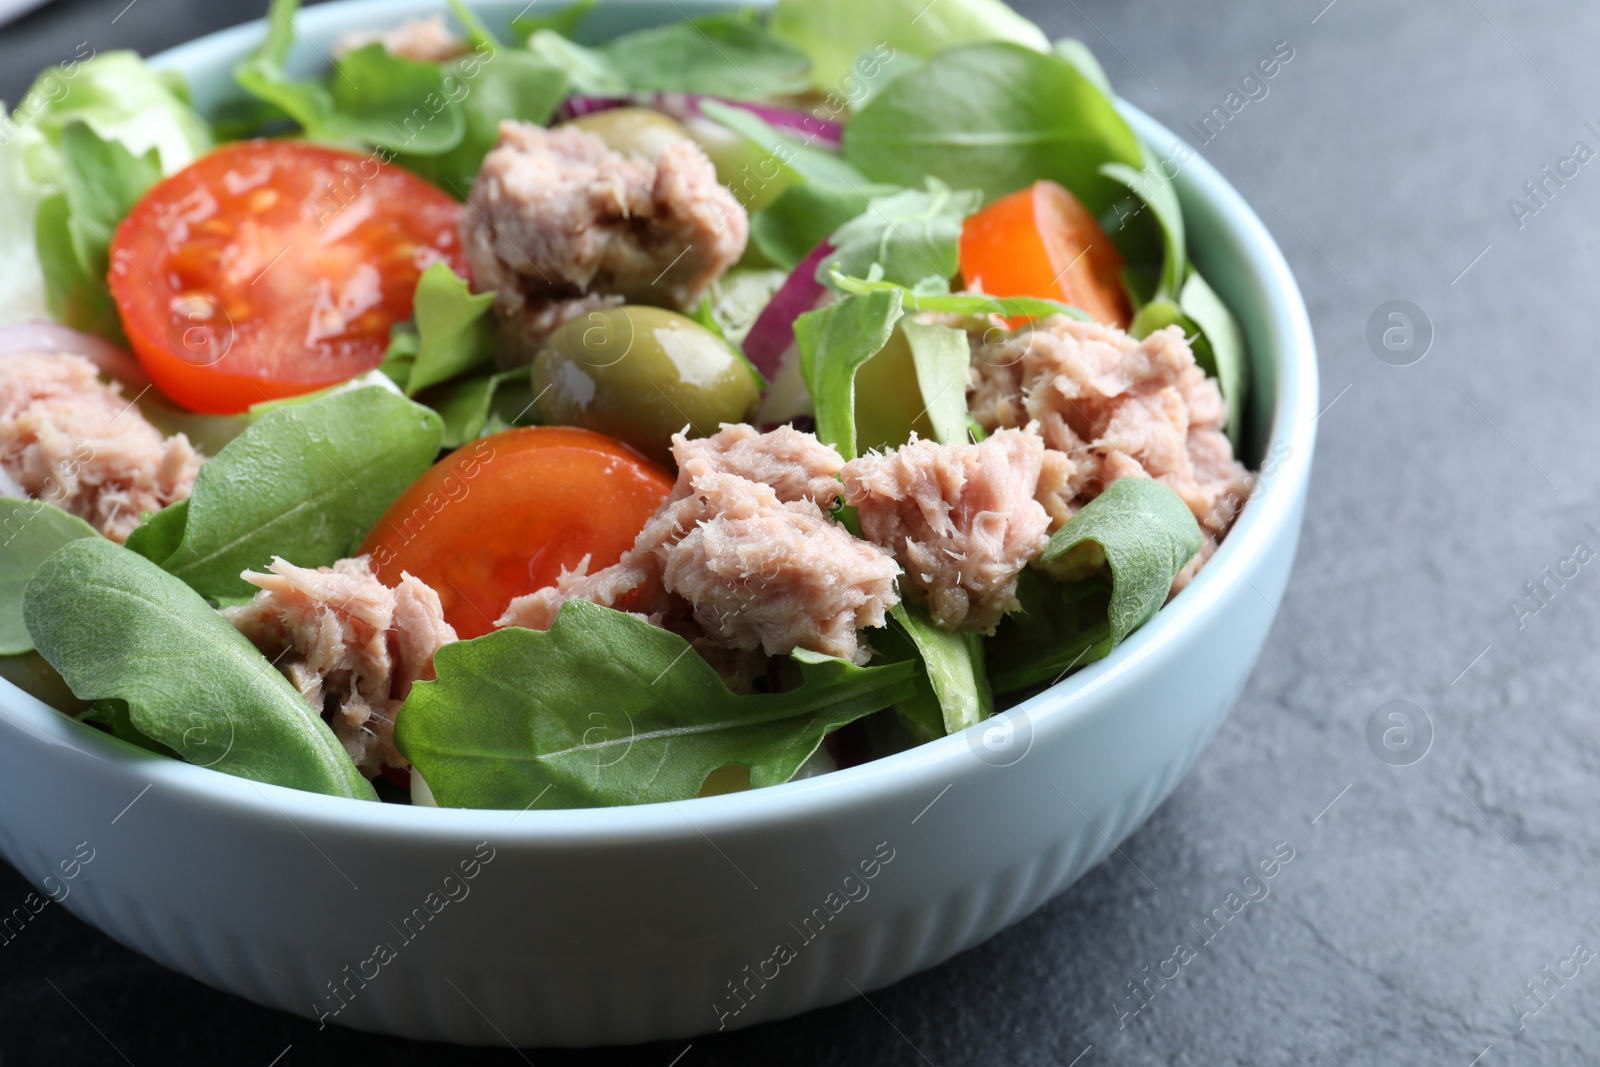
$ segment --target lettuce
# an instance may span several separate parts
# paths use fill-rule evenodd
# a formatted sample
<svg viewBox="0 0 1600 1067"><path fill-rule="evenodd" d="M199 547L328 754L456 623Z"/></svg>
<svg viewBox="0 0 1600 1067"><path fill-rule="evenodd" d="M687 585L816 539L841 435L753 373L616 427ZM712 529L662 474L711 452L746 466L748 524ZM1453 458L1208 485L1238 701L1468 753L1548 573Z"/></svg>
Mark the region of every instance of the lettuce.
<svg viewBox="0 0 1600 1067"><path fill-rule="evenodd" d="M835 250L818 268L817 280L826 282L834 271L847 275L866 276L876 264L887 281L910 286L932 279L945 284L959 271L959 244L965 219L980 207L983 197L979 191L954 191L937 179L929 178L924 189L907 189L871 200L864 211L835 230L830 237Z"/></svg>
<svg viewBox="0 0 1600 1067"><path fill-rule="evenodd" d="M61 546L73 540L98 536L97 531L82 520L42 500L25 500L13 497L0 497L0 656L10 656L34 649L23 619L23 590L37 568Z"/></svg>
<svg viewBox="0 0 1600 1067"><path fill-rule="evenodd" d="M1008 41L1041 52L1051 47L1047 36L1034 24L999 0L880 0L779 0L769 20L773 35L802 49L812 60L812 86L826 92L845 93L858 56L874 45L885 44L897 52L925 58L952 46L982 41Z"/></svg>

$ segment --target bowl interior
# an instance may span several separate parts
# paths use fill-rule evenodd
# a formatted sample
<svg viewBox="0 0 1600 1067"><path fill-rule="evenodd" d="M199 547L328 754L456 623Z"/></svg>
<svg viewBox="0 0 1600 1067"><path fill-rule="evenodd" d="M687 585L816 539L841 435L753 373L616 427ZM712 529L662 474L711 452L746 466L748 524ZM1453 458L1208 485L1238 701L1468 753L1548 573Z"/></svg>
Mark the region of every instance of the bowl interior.
<svg viewBox="0 0 1600 1067"><path fill-rule="evenodd" d="M1276 457L1273 475L1263 479L1218 553L1186 591L1110 655L1011 710L1055 729L1070 729L1083 695L1149 660L1181 628L1203 625L1224 588L1240 581L1251 559L1279 539L1296 536L1296 501L1309 476L1317 395L1314 347L1305 307L1287 264L1258 217L1207 161L1194 154L1174 178L1184 210L1193 259L1239 319L1247 340L1253 377L1245 453L1255 464L1263 454ZM261 810L264 799L293 819L385 834L474 840L486 830L551 843L673 836L850 806L883 795L941 782L953 761L970 758L967 742L957 734L893 756L817 778L744 793L693 800L696 828L688 831L676 805L536 812L507 827L507 813L362 803L249 782L144 752L58 714L8 682L0 680L0 716L45 744L71 747L101 761L137 768L138 778L191 794L198 803ZM191 42L153 58L153 64L185 75L199 109L209 112L241 95L231 77L234 64L256 46L265 30L259 20ZM334 39L348 31L392 24L405 17L446 10L436 0L352 0L311 7L299 13L292 65L307 74L320 68ZM586 34L596 39L710 10L748 6L744 0L602 0L585 23ZM1164 157L1182 141L1135 107L1119 101L1119 107L1144 141ZM520 0L490 0L475 5L491 27L501 29L528 6Z"/></svg>

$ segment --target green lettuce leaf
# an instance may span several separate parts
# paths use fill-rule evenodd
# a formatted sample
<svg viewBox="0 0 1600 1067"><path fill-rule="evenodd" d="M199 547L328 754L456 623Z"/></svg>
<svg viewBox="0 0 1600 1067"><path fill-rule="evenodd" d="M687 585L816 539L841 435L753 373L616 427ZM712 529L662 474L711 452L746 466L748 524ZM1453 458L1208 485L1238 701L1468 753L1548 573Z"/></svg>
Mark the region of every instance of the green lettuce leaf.
<svg viewBox="0 0 1600 1067"><path fill-rule="evenodd" d="M415 287L413 322L396 327L382 369L410 396L493 361L493 327L487 312L494 301L494 293L473 294L469 283L455 274L448 264L437 261L422 272Z"/></svg>
<svg viewBox="0 0 1600 1067"><path fill-rule="evenodd" d="M1198 272L1192 268L1177 300L1183 311L1198 330L1199 336L1193 343L1197 363L1217 379L1228 409L1227 433L1236 453L1241 449L1244 403L1249 387L1249 365L1242 331L1232 312Z"/></svg>
<svg viewBox="0 0 1600 1067"><path fill-rule="evenodd" d="M912 352L918 389L924 405L924 413L931 425L932 438L942 444L966 442L968 411L966 396L972 357L971 346L965 331L934 323L923 323L907 316L899 323Z"/></svg>
<svg viewBox="0 0 1600 1067"><path fill-rule="evenodd" d="M881 268L883 279L910 287L931 278L947 281L959 270L959 245L964 220L981 206L982 194L974 190L956 192L932 177L923 189L908 189L871 200L864 211L832 232L831 239L836 250L818 267L818 280L826 282L834 271L854 277L867 277L875 264Z"/></svg>
<svg viewBox="0 0 1600 1067"><path fill-rule="evenodd" d="M1144 160L1139 141L1105 95L1064 59L1010 43L966 45L938 54L921 67L897 78L867 104L844 129L844 157L872 180L914 187L930 175L957 189L981 188L991 200L1042 179L1052 179L1069 188L1098 216L1113 203L1121 187L1099 172L1104 164L1118 161L1137 168Z"/></svg>
<svg viewBox="0 0 1600 1067"><path fill-rule="evenodd" d="M1065 671L1102 657L1158 612L1167 599L1174 577L1202 546L1201 529L1182 499L1163 483L1146 477L1117 479L1054 534L1035 565L1058 580L1041 582L1036 575L1018 589L1023 610L1009 617L989 646L995 689L1005 692L1047 681ZM1111 576L1108 597L1103 575Z"/></svg>
<svg viewBox="0 0 1600 1067"><path fill-rule="evenodd" d="M510 809L603 806L680 800L695 797L709 773L725 766L747 766L754 788L786 782L832 730L913 695L914 668L908 663L862 668L838 659L797 651L802 685L782 693L734 695L683 639L633 616L579 600L565 604L549 632L510 628L442 648L436 657L437 681L417 683L397 718L396 742L443 806Z"/></svg>
<svg viewBox="0 0 1600 1067"><path fill-rule="evenodd" d="M37 568L61 546L73 540L99 536L95 529L82 520L44 501L0 497L0 656L9 656L29 651L34 647L23 620L23 590Z"/></svg>
<svg viewBox="0 0 1600 1067"><path fill-rule="evenodd" d="M632 89L627 80L606 55L598 50L578 44L567 36L553 30L541 29L533 32L527 39L527 51L565 73L571 92L582 95L601 96L623 96Z"/></svg>
<svg viewBox="0 0 1600 1067"><path fill-rule="evenodd" d="M518 423L529 414L532 404L532 391L528 371L521 369L465 377L430 389L420 394L416 399L437 412L443 423L442 447L446 449L458 448L484 434Z"/></svg>
<svg viewBox="0 0 1600 1067"><path fill-rule="evenodd" d="M306 126L308 135L322 140L352 140L414 155L439 155L459 146L467 130L463 109L452 103L442 67L437 63L413 61L390 53L380 43L372 43L341 58L327 84L332 107L320 126Z"/></svg>
<svg viewBox="0 0 1600 1067"><path fill-rule="evenodd" d="M920 606L901 604L891 610L892 625L872 638L890 663L908 659L917 662L916 693L896 706L902 724L920 744L969 727L993 714L993 697L985 669L983 639L977 633L945 631L935 626Z"/></svg>
<svg viewBox="0 0 1600 1067"><path fill-rule="evenodd" d="M570 39L575 36L582 22L597 4L599 0L577 0L567 6L548 14L532 14L533 5L512 20L511 27L518 36L526 38L542 30L548 30Z"/></svg>
<svg viewBox="0 0 1600 1067"><path fill-rule="evenodd" d="M856 377L858 370L886 346L902 313L903 297L899 288L849 297L826 307L797 317L794 327L802 378L813 400L819 439L833 446L847 461L856 457Z"/></svg>
<svg viewBox="0 0 1600 1067"><path fill-rule="evenodd" d="M858 63L858 57L875 46L924 58L954 46L979 41L1009 41L1041 52L1050 45L1043 31L999 0L886 0L780 0L769 19L773 34L803 50L812 59L812 84L821 91L847 94L853 80L871 81L872 68Z"/></svg>
<svg viewBox="0 0 1600 1067"><path fill-rule="evenodd" d="M1152 214L1161 236L1162 256L1154 300L1174 300L1180 292L1188 270L1185 231L1181 208L1173 185L1159 170L1154 163L1148 163L1140 170L1121 163L1109 163L1101 168L1101 173L1127 187ZM1117 210L1119 228L1128 222L1120 206Z"/></svg>
<svg viewBox="0 0 1600 1067"><path fill-rule="evenodd" d="M854 295L895 292L901 294L904 308L907 312L930 312L974 316L998 315L1005 318L1043 318L1059 314L1090 322L1088 315L1075 307L1056 301L1030 297L997 297L981 293L951 293L922 285L909 287L881 279L876 272L865 278L850 277L834 272L828 279L830 286L842 292Z"/></svg>
<svg viewBox="0 0 1600 1067"><path fill-rule="evenodd" d="M83 538L66 544L44 561L26 587L23 606L27 628L45 659L58 670L81 700L125 700L131 722L140 734L171 749L190 762L249 779L338 796L376 801L376 795L321 717L255 647L184 583L135 553L101 538Z"/></svg>
<svg viewBox="0 0 1600 1067"><path fill-rule="evenodd" d="M191 496L154 514L128 540L129 547L216 601L231 601L251 595L254 588L238 576L244 569L264 569L276 554L305 567L327 566L349 554L392 502L433 463L440 445L441 421L434 412L382 388L366 387L268 411L201 469Z"/></svg>
<svg viewBox="0 0 1600 1067"><path fill-rule="evenodd" d="M1109 79L1094 53L1082 41L1075 38L1061 38L1052 43L1052 49L1056 55L1073 65L1083 77L1108 98L1113 96L1113 90Z"/></svg>
<svg viewBox="0 0 1600 1067"><path fill-rule="evenodd" d="M811 64L806 54L769 33L753 9L705 15L623 35L606 42L598 49L634 90L686 92L740 99L759 99L803 92L808 87Z"/></svg>
<svg viewBox="0 0 1600 1067"><path fill-rule="evenodd" d="M766 258L784 271L792 271L822 242L829 239L839 227L861 215L874 198L894 194L898 187L878 185L841 185L819 182L799 182L788 187L770 204L754 213L750 221L751 240Z"/></svg>

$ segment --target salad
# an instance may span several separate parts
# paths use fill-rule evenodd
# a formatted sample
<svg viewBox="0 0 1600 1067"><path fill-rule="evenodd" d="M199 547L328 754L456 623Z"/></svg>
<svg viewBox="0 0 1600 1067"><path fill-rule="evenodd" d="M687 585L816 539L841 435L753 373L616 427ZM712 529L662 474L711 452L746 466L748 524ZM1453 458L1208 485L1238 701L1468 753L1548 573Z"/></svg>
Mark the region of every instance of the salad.
<svg viewBox="0 0 1600 1067"><path fill-rule="evenodd" d="M592 2L491 30L468 7L340 39L320 77L292 74L295 4L274 3L263 41L236 69L237 94L199 112L181 79L121 52L84 56L43 72L0 136L0 248L9 281L0 309L0 673L79 721L155 753L258 781L359 799L518 810L669 801L776 784L876 758L971 727L1113 650L1194 578L1247 501L1254 478L1238 458L1248 379L1240 327L1191 262L1173 179L1189 150L1161 157L1118 116L1102 70L1079 41L1052 41L997 0L780 1L768 14L730 10L596 42L584 32Z"/></svg>

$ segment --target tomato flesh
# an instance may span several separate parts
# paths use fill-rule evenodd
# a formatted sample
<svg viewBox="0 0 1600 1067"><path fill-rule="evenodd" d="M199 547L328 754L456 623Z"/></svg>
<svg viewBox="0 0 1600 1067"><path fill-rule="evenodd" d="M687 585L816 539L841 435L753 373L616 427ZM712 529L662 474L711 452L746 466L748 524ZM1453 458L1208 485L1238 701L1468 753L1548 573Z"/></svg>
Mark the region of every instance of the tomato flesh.
<svg viewBox="0 0 1600 1067"><path fill-rule="evenodd" d="M614 439L590 431L566 427L533 427L508 430L466 445L431 468L384 514L362 546L384 584L395 585L404 571L426 582L440 594L445 616L463 640L489 633L511 599L554 584L563 569L574 570L587 555L590 573L617 562L672 489L673 477Z"/></svg>
<svg viewBox="0 0 1600 1067"><path fill-rule="evenodd" d="M151 188L119 226L111 245L109 282L125 331L137 357L159 389L185 408L205 413L237 413L258 402L310 392L370 371L381 362L392 324L410 318L416 280L423 269L441 259L463 276L468 270L457 232L460 207L449 195L413 175L369 157L300 142L256 140L225 145Z"/></svg>
<svg viewBox="0 0 1600 1067"><path fill-rule="evenodd" d="M1133 313L1120 279L1124 262L1111 240L1088 209L1069 191L1055 182L1041 181L998 200L966 220L960 243L960 267L968 285L994 296L1057 299L1076 306L1101 323L1127 328Z"/></svg>

